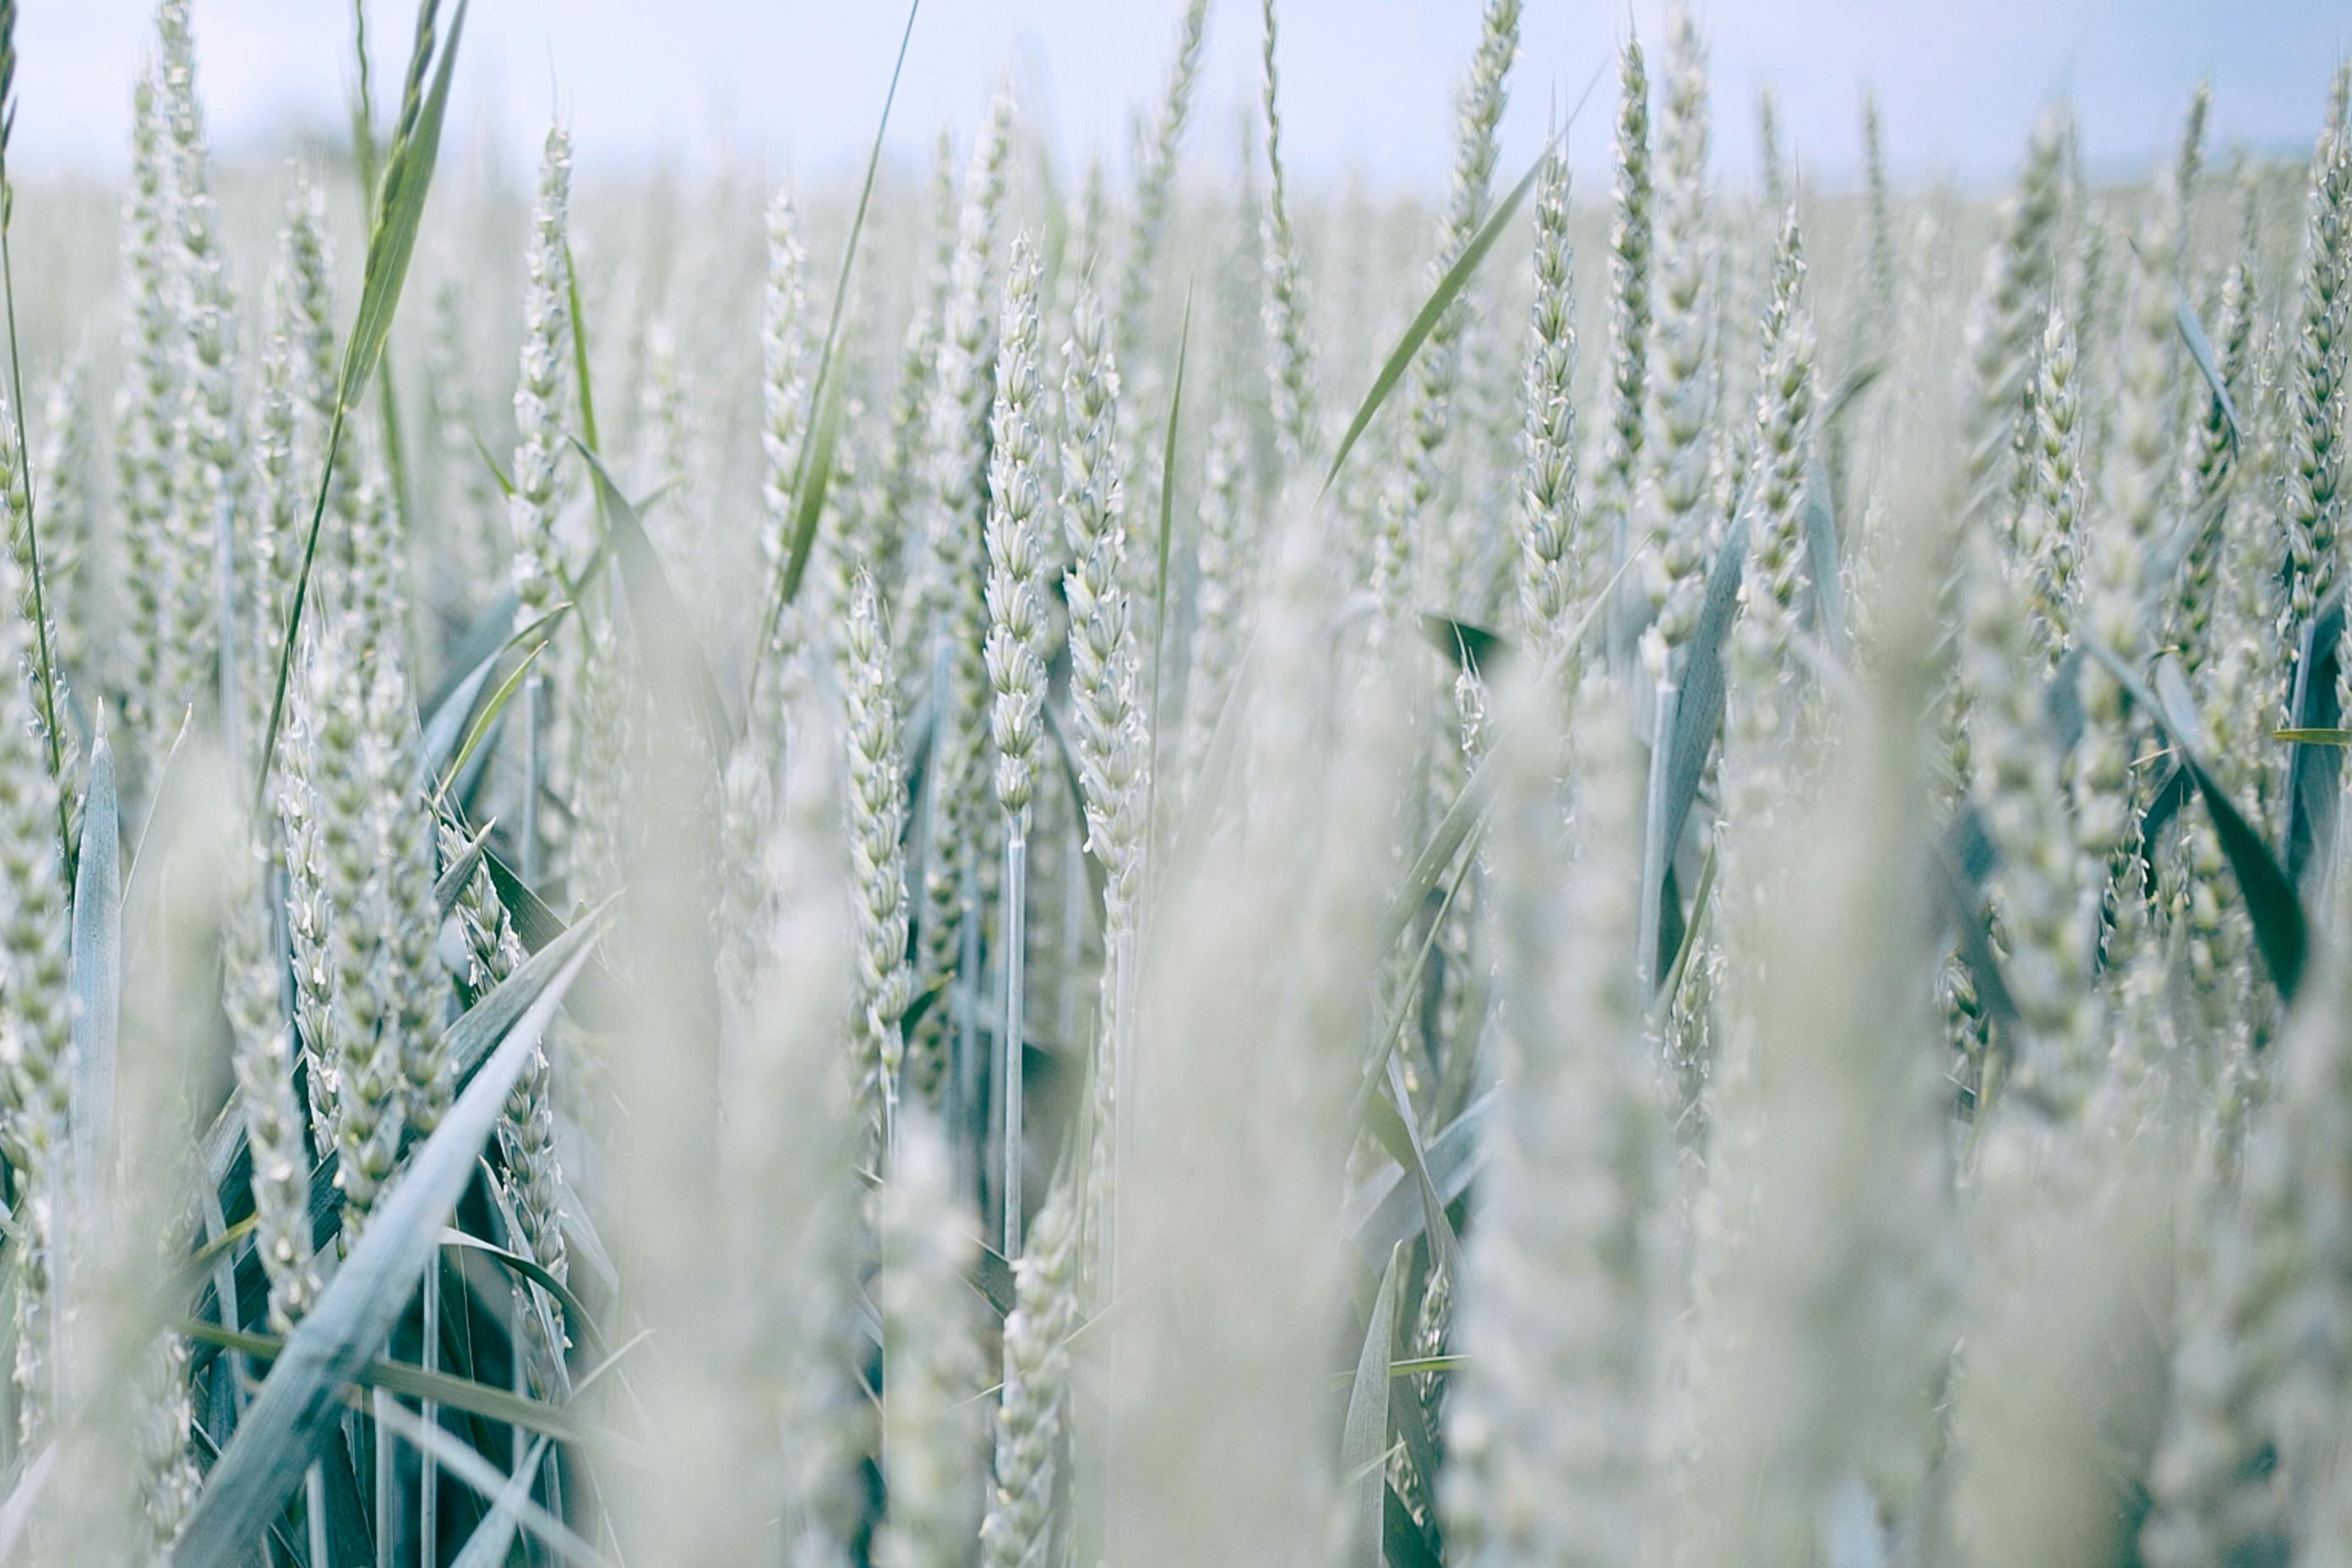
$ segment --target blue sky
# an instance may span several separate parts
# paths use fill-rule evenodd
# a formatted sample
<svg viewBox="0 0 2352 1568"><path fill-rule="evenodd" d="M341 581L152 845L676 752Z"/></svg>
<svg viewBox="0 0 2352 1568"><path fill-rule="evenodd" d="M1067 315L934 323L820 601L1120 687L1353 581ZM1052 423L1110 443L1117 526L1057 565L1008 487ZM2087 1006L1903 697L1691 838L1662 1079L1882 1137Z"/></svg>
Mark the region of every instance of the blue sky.
<svg viewBox="0 0 2352 1568"><path fill-rule="evenodd" d="M1856 90L1867 79L1882 93L1898 168L1992 179L2010 165L2038 101L2063 87L2082 108L2086 152L2100 165L2127 168L2164 144L2199 74L2214 76L2216 138L2288 151L2307 143L2352 13L2312 0L1713 0L1699 10L1713 46L1722 166L1752 167L1756 89L1772 85L1797 153L1811 176L1834 182L1853 173ZM813 183L840 176L862 158L904 15L899 0L474 0L457 98L457 143L525 163L551 109L572 124L583 177L730 159ZM916 163L941 121L967 129L994 79L1010 68L1066 155L1098 149L1121 163L1130 110L1158 91L1180 0L926 0L906 69L893 153ZM1303 180L1330 180L1360 167L1384 184L1440 182L1447 158L1452 87L1477 29L1477 0L1282 0L1286 147ZM228 152L260 149L290 122L339 126L349 78L349 6L341 0L195 0L201 61L216 142ZM132 75L147 38L149 7L136 0L29 0L21 20L18 169L119 170ZM1527 0L1523 53L1507 127L1507 163L1532 155L1552 99L1573 101L1629 25L1657 37L1664 0ZM1198 148L1228 155L1256 76L1257 0L1214 0ZM372 0L378 76L397 82L413 15L405 0ZM1571 142L1580 172L1601 170L1606 109L1587 115Z"/></svg>

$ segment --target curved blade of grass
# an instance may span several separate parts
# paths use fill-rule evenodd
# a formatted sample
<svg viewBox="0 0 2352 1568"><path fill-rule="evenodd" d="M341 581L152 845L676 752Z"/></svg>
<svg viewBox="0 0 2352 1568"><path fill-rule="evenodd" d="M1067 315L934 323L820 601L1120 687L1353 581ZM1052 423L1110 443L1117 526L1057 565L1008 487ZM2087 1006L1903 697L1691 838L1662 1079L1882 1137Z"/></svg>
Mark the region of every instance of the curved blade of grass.
<svg viewBox="0 0 2352 1568"><path fill-rule="evenodd" d="M497 641L485 647L477 645L482 623L470 629L459 658L471 657L472 662L441 691L423 724L418 787L430 785L437 774L453 775L462 771L462 763L452 760L481 690L500 660L517 649L527 647L532 656L552 639L554 628L572 606L569 599L520 630L506 629ZM501 598L507 612L503 626L511 626L513 599L510 594Z"/></svg>
<svg viewBox="0 0 2352 1568"><path fill-rule="evenodd" d="M1673 733L1667 797L1666 841L1670 847L1678 841L1705 773L1707 756L1722 723L1726 697L1723 652L1736 612L1745 561L1747 528L1744 521L1734 523L1726 535L1709 575L1702 612L1688 646Z"/></svg>
<svg viewBox="0 0 2352 1568"><path fill-rule="evenodd" d="M486 823L467 843L457 858L442 872L434 884L436 911L444 917L454 908L465 887L480 865L493 824Z"/></svg>
<svg viewBox="0 0 2352 1568"><path fill-rule="evenodd" d="M1654 1021L1663 1019L1676 997L1703 930L1717 873L1717 846L1710 841L1692 898L1692 908L1672 962L1651 1007Z"/></svg>
<svg viewBox="0 0 2352 1568"><path fill-rule="evenodd" d="M1493 671L1501 669L1514 651L1511 643L1502 635L1475 624L1433 612L1423 612L1419 618L1425 639L1450 661L1456 671L1467 671L1473 678L1485 679Z"/></svg>
<svg viewBox="0 0 2352 1568"><path fill-rule="evenodd" d="M572 346L575 378L584 445L591 453L601 451L593 396L588 336L578 279L567 233L564 244L564 263L569 329Z"/></svg>
<svg viewBox="0 0 2352 1568"><path fill-rule="evenodd" d="M10 1561L57 1468L57 1450L55 1443L47 1446L23 1468L5 1501L0 1503L0 1562Z"/></svg>
<svg viewBox="0 0 2352 1568"><path fill-rule="evenodd" d="M1463 1279L1461 1247L1428 1167L1423 1142L1414 1119L1401 1058L1392 1050L1387 1054L1387 1095L1375 1094L1370 1100L1367 1122L1387 1151L1412 1173L1423 1207L1424 1233L1431 1237L1433 1256L1450 1279Z"/></svg>
<svg viewBox="0 0 2352 1568"><path fill-rule="evenodd" d="M493 884L526 950L535 953L562 939L570 926L498 853L485 847L484 860Z"/></svg>
<svg viewBox="0 0 2352 1568"><path fill-rule="evenodd" d="M507 1560L516 1531L520 1506L530 1500L530 1493L546 1453L548 1439L543 1436L535 1440L499 1490L453 1563L452 1568L499 1568Z"/></svg>
<svg viewBox="0 0 2352 1568"><path fill-rule="evenodd" d="M497 1498L507 1495L514 1479L499 1471L468 1445L396 1405L379 1415L379 1420L401 1438L481 1497ZM614 1568L614 1564L556 1517L529 1499L527 1485L514 1502L516 1517L561 1556L593 1568ZM518 1472L529 1476L528 1468Z"/></svg>
<svg viewBox="0 0 2352 1568"><path fill-rule="evenodd" d="M575 437L572 442L588 466L608 521L615 562L634 607L631 620L644 652L663 676L656 688L668 688L688 701L696 718L718 755L724 758L733 744L733 727L708 658L694 634L686 611L635 508L615 484L597 455Z"/></svg>
<svg viewBox="0 0 2352 1568"><path fill-rule="evenodd" d="M1459 296L1507 226L1533 184L1550 149L1549 142L1442 277L1385 361L1338 445L1320 489L1328 492L1356 443L1401 380L1425 341Z"/></svg>
<svg viewBox="0 0 2352 1568"><path fill-rule="evenodd" d="M547 991L578 990L594 972L593 966L585 976L575 971L575 960L587 960L609 922L610 900L532 953L450 1026L445 1038L445 1049L459 1083L464 1084L506 1036L541 1004ZM486 857L495 868L496 860L485 850Z"/></svg>
<svg viewBox="0 0 2352 1568"><path fill-rule="evenodd" d="M2282 729L2274 731L2273 738L2279 741L2309 745L2352 746L2352 729L2337 728L2306 728L2303 729Z"/></svg>
<svg viewBox="0 0 2352 1568"><path fill-rule="evenodd" d="M1385 1533L1384 1547L1387 1568L1444 1568L1443 1559L1431 1544L1427 1531L1398 1495L1392 1483L1383 1482Z"/></svg>
<svg viewBox="0 0 2352 1568"><path fill-rule="evenodd" d="M1881 378L1887 367L1883 360L1874 360L1855 367L1842 379L1826 402L1821 423L1823 431L1835 426L1864 393Z"/></svg>
<svg viewBox="0 0 2352 1568"><path fill-rule="evenodd" d="M482 742L495 725L547 645L543 640L532 647L501 684L479 714L433 793L429 804L436 810Z"/></svg>
<svg viewBox="0 0 2352 1568"><path fill-rule="evenodd" d="M1390 1361L1394 1333L1395 1303L1404 1247L1391 1247L1372 1306L1344 1420L1339 1472L1355 1494L1348 1510L1354 1517L1349 1543L1360 1563L1367 1552L1372 1568L1381 1568L1385 1466L1380 1462L1388 1448Z"/></svg>
<svg viewBox="0 0 2352 1568"><path fill-rule="evenodd" d="M1342 1229L1368 1262L1384 1258L1390 1248L1421 1235L1423 1218L1418 1192L1408 1189L1409 1176L1401 1168L1388 1166L1348 1199ZM1460 1197L1491 1152L1486 1129L1501 1092L1491 1088L1472 1102L1444 1131L1427 1143L1427 1164L1441 1198L1449 1205Z"/></svg>
<svg viewBox="0 0 2352 1568"><path fill-rule="evenodd" d="M2176 287L2175 321L2181 338L2224 417L2230 442L2234 448L2242 439L2237 410L2199 315L2184 290Z"/></svg>
<svg viewBox="0 0 2352 1568"><path fill-rule="evenodd" d="M430 1138L415 1151L407 1169L394 1180L360 1239L329 1282L310 1313L287 1340L275 1364L198 1496L174 1554L175 1568L226 1568L247 1561L254 1541L333 1431L343 1390L367 1364L403 1313L425 1265L434 1256L446 1215L474 1174L476 1160L540 1036L552 1019L562 994L588 960L581 950L509 1030Z"/></svg>
<svg viewBox="0 0 2352 1568"><path fill-rule="evenodd" d="M2323 857L2319 854L2334 829L2342 758L2336 748L2299 742L2288 761L2284 861L2288 875L2300 886ZM2340 590L2321 603L2304 628L2298 640L2289 725L2298 731L2324 731L2338 727L2344 716L2338 711L2338 668L2344 620L2344 600Z"/></svg>
<svg viewBox="0 0 2352 1568"><path fill-rule="evenodd" d="M471 700L452 719L443 711L469 680L478 694L484 670L514 640L517 597L510 586L474 619L448 654L446 668L448 672L418 706L422 723L429 736L437 728L453 738L461 729Z"/></svg>
<svg viewBox="0 0 2352 1568"><path fill-rule="evenodd" d="M837 379L824 386L803 458L791 537L755 653L748 690L755 699L759 681L786 609L797 595L810 559L835 466L834 458L845 402L845 383Z"/></svg>
<svg viewBox="0 0 2352 1568"><path fill-rule="evenodd" d="M77 1179L86 1184L95 1177L93 1151L108 1147L114 1100L121 1001L121 844L116 773L110 744L102 731L93 745L84 811L81 856L75 868L72 912L71 983L75 1005L70 1032L76 1058L71 1124Z"/></svg>
<svg viewBox="0 0 2352 1568"><path fill-rule="evenodd" d="M503 497L510 500L515 492L512 480L485 443L478 431L469 432L475 447Z"/></svg>
<svg viewBox="0 0 2352 1568"><path fill-rule="evenodd" d="M1481 758L1414 862L1391 901L1382 935L1383 946L1395 942L1408 931L1417 911L1463 847L1480 832L1497 779L1488 758ZM1632 562L1630 556L1601 587L1571 632L1561 643L1562 651L1578 647L1603 614Z"/></svg>
<svg viewBox="0 0 2352 1568"><path fill-rule="evenodd" d="M347 1380L353 1386L431 1401L499 1425L518 1426L560 1441L581 1442L599 1435L562 1408L501 1387L444 1373L431 1372L415 1364L379 1357L366 1361ZM272 1363L287 1355L288 1340L274 1334L226 1329L208 1320L189 1319L176 1325L176 1331L194 1342Z"/></svg>
<svg viewBox="0 0 2352 1568"><path fill-rule="evenodd" d="M2020 1017L1989 937L1982 880L1990 870L1990 844L1971 805L1965 803L1952 827L1933 845L1930 855L1934 886L1954 933L1959 955L1975 980L1979 1003L1999 1023L2014 1024ZM1968 859L1967 834L1988 847L1985 864L1972 868Z"/></svg>
<svg viewBox="0 0 2352 1568"><path fill-rule="evenodd" d="M1826 465L1816 457L1807 462L1802 512L1807 563L1814 590L1815 623L1831 653L1843 662L1848 656L1843 601L1841 547L1836 524L1833 488Z"/></svg>
<svg viewBox="0 0 2352 1568"><path fill-rule="evenodd" d="M445 1229L441 1238L442 1246L478 1252L547 1292L565 1311L567 1326L581 1326L601 1342L604 1336L586 1307L568 1286L534 1260L498 1247L488 1241L455 1228Z"/></svg>
<svg viewBox="0 0 2352 1568"><path fill-rule="evenodd" d="M1464 847L1482 826L1496 788L1497 776L1486 759L1481 760L1447 811L1406 876L1391 906L1383 944L1388 946L1404 934L1426 898Z"/></svg>
<svg viewBox="0 0 2352 1568"><path fill-rule="evenodd" d="M2112 672L2126 692L2158 720L2169 735L2181 764L2204 801L2243 899L2265 966L2284 1002L2293 1002L2302 981L2310 942L2307 920L2290 877L2205 764L2193 742L2193 714L2173 714L2108 648L2085 637L2081 646Z"/></svg>
<svg viewBox="0 0 2352 1568"><path fill-rule="evenodd" d="M1744 519L1731 525L1710 570L1702 610L1687 648L1670 720L1659 729L1670 738L1663 755L1652 756L1653 785L1649 798L1658 803L1659 820L1646 825L1642 910L1660 910L1661 920L1640 931L1640 973L1664 981L1657 952L1664 935L1664 881L1704 776L1706 760L1722 722L1725 700L1723 649L1734 616L1744 564L1747 530Z"/></svg>

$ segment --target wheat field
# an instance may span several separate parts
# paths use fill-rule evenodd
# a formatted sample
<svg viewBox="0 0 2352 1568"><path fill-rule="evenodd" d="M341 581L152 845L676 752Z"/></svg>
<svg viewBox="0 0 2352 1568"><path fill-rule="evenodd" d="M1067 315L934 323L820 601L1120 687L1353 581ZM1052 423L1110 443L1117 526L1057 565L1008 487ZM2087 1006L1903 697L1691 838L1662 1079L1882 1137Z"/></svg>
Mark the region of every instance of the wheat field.
<svg viewBox="0 0 2352 1568"><path fill-rule="evenodd" d="M559 119L520 180L442 157L467 0L420 0L400 78L359 69L350 134L278 162L215 158L192 0L159 0L119 185L11 167L17 5L0 0L0 493L13 549L0 552L0 1563L1087 1568L1241 1563L1436 1568L2352 1568L2352 838L2341 835L2352 688L2340 571L2352 343L2352 134L2341 64L2299 160L2209 143L2202 87L2137 177L2099 178L2053 100L1998 194L1889 174L1899 111L1856 102L1857 180L1815 187L1758 102L1759 177L1720 174L1703 18L1622 37L1530 167L1501 164L1523 0L1463 5L1454 148L1444 188L1391 202L1286 173L1280 0L1145 7L1169 61L1127 174L1066 165L1009 86L977 123L940 126L929 175L882 156L899 78L879 59L864 183L767 188L740 173L600 179ZM1211 24L1263 44L1244 133L1204 132L1200 69ZM1570 133L1611 149L1606 188L1570 188Z"/></svg>

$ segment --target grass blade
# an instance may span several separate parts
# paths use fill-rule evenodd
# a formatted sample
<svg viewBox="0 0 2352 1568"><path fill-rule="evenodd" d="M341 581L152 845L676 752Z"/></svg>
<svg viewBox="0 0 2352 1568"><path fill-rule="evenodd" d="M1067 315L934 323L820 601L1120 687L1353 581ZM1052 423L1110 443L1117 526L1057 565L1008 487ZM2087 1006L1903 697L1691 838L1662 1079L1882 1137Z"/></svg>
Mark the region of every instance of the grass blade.
<svg viewBox="0 0 2352 1568"><path fill-rule="evenodd" d="M72 913L71 981L75 1005L71 1031L76 1058L72 1127L76 1166L83 1183L94 1178L92 1152L108 1146L113 1104L121 1003L121 844L116 773L110 744L102 732L93 747L85 806L81 856L75 871Z"/></svg>
<svg viewBox="0 0 2352 1568"><path fill-rule="evenodd" d="M1514 650L1507 638L1484 626L1433 612L1424 612L1419 616L1425 640L1444 656L1457 671L1465 671L1474 678L1483 679L1504 668Z"/></svg>
<svg viewBox="0 0 2352 1568"><path fill-rule="evenodd" d="M1657 955L1664 935L1664 881L1703 778L1707 757L1721 725L1725 701L1723 650L1737 607L1746 549L1745 521L1731 525L1710 571L1701 614L1690 641L1679 682L1671 689L1674 710L1660 716L1654 731L1666 741L1663 755L1653 755L1651 800L1659 815L1656 821L1645 825L1646 844L1641 908L1645 912L1640 940L1639 972L1653 988L1663 980Z"/></svg>
<svg viewBox="0 0 2352 1568"><path fill-rule="evenodd" d="M339 402L356 406L386 342L415 248L434 171L451 82L469 0L457 0L446 41L436 52L432 19L438 0L425 0L409 70L412 83L420 79L427 59L433 61L431 88L420 101L406 106L386 160L373 214L361 300L339 379Z"/></svg>
<svg viewBox="0 0 2352 1568"><path fill-rule="evenodd" d="M576 437L573 442L590 468L603 510L607 514L615 562L632 602L632 621L645 656L662 673L656 689L674 691L687 700L717 755L724 758L733 744L733 727L708 658L695 637L686 611L635 508L614 482L600 458Z"/></svg>
<svg viewBox="0 0 2352 1568"><path fill-rule="evenodd" d="M2175 319L2179 332L2224 416L2231 447L2236 447L2241 441L2239 418L2235 405L2200 320L2185 291L2176 290Z"/></svg>
<svg viewBox="0 0 2352 1568"><path fill-rule="evenodd" d="M1321 488L1328 492L1356 443L1399 383L1426 339L1467 285L1488 252L1493 248L1533 184L1550 149L1549 143L1440 279L1384 363L1338 445Z"/></svg>
<svg viewBox="0 0 2352 1568"><path fill-rule="evenodd" d="M2194 714L2173 713L2111 650L2085 637L2081 646L2109 669L2128 695L2157 719L2168 734L2180 763L2207 805L2226 858L2238 882L2264 964L2284 1002L2292 1003L2301 984L2310 944L2308 922L2290 876L2211 773L2196 749Z"/></svg>
<svg viewBox="0 0 2352 1568"><path fill-rule="evenodd" d="M2300 742L2288 761L2285 799L2287 816L2284 838L2285 869L2298 886L2325 858L2319 853L2334 831L2342 757L2337 749ZM2344 716L2338 711L2338 670L2345 605L2339 591L2322 602L2304 626L2297 645L2289 724L2294 731L2317 731L2338 728Z"/></svg>
<svg viewBox="0 0 2352 1568"><path fill-rule="evenodd" d="M503 1388L388 1359L366 1360L347 1380L357 1388L428 1400L499 1425L518 1426L560 1441L581 1442L598 1435L559 1407ZM192 1342L261 1361L275 1361L287 1356L289 1341L277 1335L229 1330L206 1320L186 1320L176 1325L176 1331Z"/></svg>
<svg viewBox="0 0 2352 1568"><path fill-rule="evenodd" d="M1369 1552L1371 1568L1381 1568L1386 1466L1381 1462L1388 1447L1390 1363L1394 1331L1395 1304L1404 1248L1401 1244L1391 1248L1375 1297L1344 1419L1339 1473L1357 1493L1348 1510L1355 1516L1349 1544L1360 1554Z"/></svg>
<svg viewBox="0 0 2352 1568"><path fill-rule="evenodd" d="M290 1337L197 1498L174 1555L175 1568L226 1568L247 1561L252 1544L333 1430L343 1390L366 1365L404 1310L414 1283L436 1248L446 1215L474 1174L478 1157L538 1037L551 1021L564 991L588 960L583 948L509 1028L432 1136L418 1148L310 1312Z"/></svg>
<svg viewBox="0 0 2352 1568"><path fill-rule="evenodd" d="M536 644L509 675L478 717L433 793L431 803L436 809L458 776L520 688L547 644L543 641Z"/></svg>

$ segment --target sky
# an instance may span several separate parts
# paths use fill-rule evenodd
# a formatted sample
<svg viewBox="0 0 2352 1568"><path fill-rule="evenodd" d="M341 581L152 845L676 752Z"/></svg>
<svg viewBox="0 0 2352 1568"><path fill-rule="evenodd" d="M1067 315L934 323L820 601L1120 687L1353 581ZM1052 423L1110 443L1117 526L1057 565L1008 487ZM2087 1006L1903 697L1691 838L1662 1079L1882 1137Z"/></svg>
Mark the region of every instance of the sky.
<svg viewBox="0 0 2352 1568"><path fill-rule="evenodd" d="M1755 95L1769 85L1796 158L1809 178L1833 184L1854 176L1858 91L1867 82L1882 96L1896 172L1993 182L2012 165L2037 106L2062 90L2080 108L2084 150L2095 167L2130 174L2167 144L2199 75L2214 79L2214 141L2301 156L2318 124L2333 62L2352 37L2352 9L2305 0L1710 0L1697 8L1714 61L1718 167L1735 174L1755 166ZM812 184L846 178L863 163L905 16L901 0L472 0L453 106L449 144L527 170L551 112L570 125L582 179L730 164ZM889 139L892 157L919 167L942 122L965 140L993 83L1011 72L1027 114L1069 162L1098 152L1123 169L1133 112L1159 94L1181 0L924 0ZM1297 180L1332 183L1358 171L1381 187L1441 185L1450 155L1452 94L1478 31L1479 0L1280 0L1285 154ZM291 127L339 130L352 80L350 6L342 0L194 0L200 72L215 146L226 156L268 153ZM22 173L119 174L125 159L131 85L152 31L152 6L138 0L26 0L20 23L16 167ZM1525 0L1523 47L1506 126L1505 168L1532 157L1552 112L1575 104L1629 28L1660 38L1664 0ZM1227 168L1257 84L1258 0L1214 0L1194 142L1196 178ZM406 0L369 0L379 98L396 93L414 13ZM1570 137L1579 174L1603 177L1612 85L1604 79Z"/></svg>

